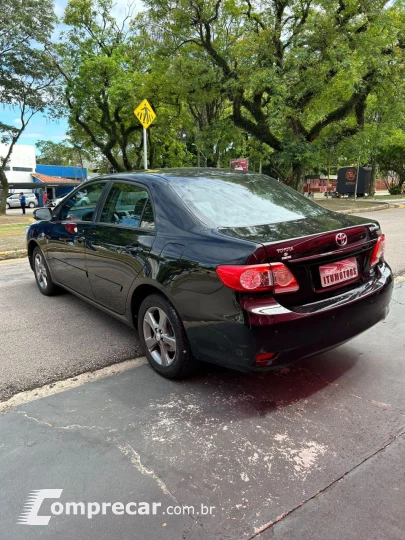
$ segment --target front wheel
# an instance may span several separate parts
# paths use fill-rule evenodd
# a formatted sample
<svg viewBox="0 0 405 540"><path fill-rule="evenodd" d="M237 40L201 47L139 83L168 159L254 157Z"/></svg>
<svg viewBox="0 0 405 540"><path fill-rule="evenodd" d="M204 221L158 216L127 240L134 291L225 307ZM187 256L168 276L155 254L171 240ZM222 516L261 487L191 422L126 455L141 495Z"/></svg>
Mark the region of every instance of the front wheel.
<svg viewBox="0 0 405 540"><path fill-rule="evenodd" d="M6 203L6 208L8 209L12 208L11 207L9 203Z"/></svg>
<svg viewBox="0 0 405 540"><path fill-rule="evenodd" d="M163 376L171 379L183 377L190 374L196 370L198 363L192 355L186 334L180 318L172 305L162 296L158 294L149 295L142 303L138 315L138 329L140 340L146 356L153 369Z"/></svg>
<svg viewBox="0 0 405 540"><path fill-rule="evenodd" d="M51 278L48 266L46 262L42 251L38 245L34 250L33 255L33 262L35 278L39 289L41 293L47 296L51 296L57 294L60 290L53 282Z"/></svg>

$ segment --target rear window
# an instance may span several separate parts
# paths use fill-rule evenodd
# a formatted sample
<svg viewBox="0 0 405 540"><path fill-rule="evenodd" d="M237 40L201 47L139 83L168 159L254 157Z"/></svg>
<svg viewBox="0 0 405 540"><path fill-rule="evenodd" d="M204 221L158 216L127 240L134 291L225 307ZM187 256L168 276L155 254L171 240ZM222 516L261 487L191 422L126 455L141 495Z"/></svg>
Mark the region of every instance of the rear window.
<svg viewBox="0 0 405 540"><path fill-rule="evenodd" d="M318 216L327 213L322 207L306 198L294 190L265 175L235 173L188 178L170 177L170 184L186 205L201 221L208 225L218 227L242 227L255 226L303 219Z"/></svg>

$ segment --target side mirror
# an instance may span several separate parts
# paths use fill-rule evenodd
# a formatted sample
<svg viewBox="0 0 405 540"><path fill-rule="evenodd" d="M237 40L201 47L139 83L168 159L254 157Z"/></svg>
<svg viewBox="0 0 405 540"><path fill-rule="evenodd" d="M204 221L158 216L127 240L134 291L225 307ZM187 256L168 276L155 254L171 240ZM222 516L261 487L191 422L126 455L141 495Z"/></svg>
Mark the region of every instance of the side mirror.
<svg viewBox="0 0 405 540"><path fill-rule="evenodd" d="M38 208L33 212L33 216L35 220L39 221L43 220L50 221L52 217L52 211L50 208L44 207L42 208Z"/></svg>

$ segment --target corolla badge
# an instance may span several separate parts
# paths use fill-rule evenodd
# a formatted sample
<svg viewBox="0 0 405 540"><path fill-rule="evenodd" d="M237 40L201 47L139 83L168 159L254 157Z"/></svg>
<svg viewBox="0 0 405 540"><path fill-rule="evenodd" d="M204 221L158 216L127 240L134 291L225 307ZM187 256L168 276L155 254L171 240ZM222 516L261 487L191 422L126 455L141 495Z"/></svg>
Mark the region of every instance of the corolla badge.
<svg viewBox="0 0 405 540"><path fill-rule="evenodd" d="M348 239L346 234L341 232L341 233L336 234L335 240L338 246L345 246L347 243Z"/></svg>
<svg viewBox="0 0 405 540"><path fill-rule="evenodd" d="M282 248L275 250L278 252L276 253L286 254L286 253L294 251L294 247L293 246L290 246Z"/></svg>
<svg viewBox="0 0 405 540"><path fill-rule="evenodd" d="M282 256L282 260L291 258L291 255L288 254L293 251L294 251L294 247L292 246L287 246L289 247L280 248L276 250L278 254L281 254Z"/></svg>

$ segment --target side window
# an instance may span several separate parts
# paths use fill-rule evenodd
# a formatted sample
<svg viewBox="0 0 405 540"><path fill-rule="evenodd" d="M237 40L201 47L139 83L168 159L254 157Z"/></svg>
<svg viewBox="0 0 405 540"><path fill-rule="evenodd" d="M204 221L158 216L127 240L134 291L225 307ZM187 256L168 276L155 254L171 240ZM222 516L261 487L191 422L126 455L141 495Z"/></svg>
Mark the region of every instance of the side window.
<svg viewBox="0 0 405 540"><path fill-rule="evenodd" d="M91 221L98 201L103 191L106 184L104 183L97 183L87 186L81 190L74 193L70 198L68 195L59 213L59 220L86 221Z"/></svg>
<svg viewBox="0 0 405 540"><path fill-rule="evenodd" d="M132 184L120 183L114 183L110 191L101 213L100 222L137 228L141 226L141 221L146 209L150 206L149 219L153 220L153 216L148 193L144 188Z"/></svg>
<svg viewBox="0 0 405 540"><path fill-rule="evenodd" d="M155 225L153 211L152 205L150 200L149 198L143 210L141 225L139 225L143 228L154 229Z"/></svg>

